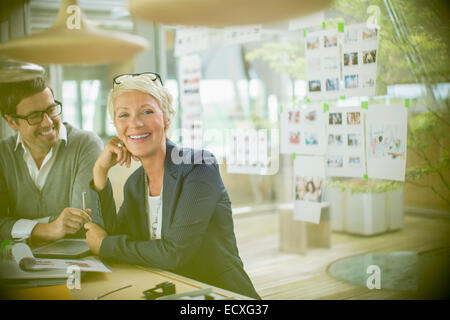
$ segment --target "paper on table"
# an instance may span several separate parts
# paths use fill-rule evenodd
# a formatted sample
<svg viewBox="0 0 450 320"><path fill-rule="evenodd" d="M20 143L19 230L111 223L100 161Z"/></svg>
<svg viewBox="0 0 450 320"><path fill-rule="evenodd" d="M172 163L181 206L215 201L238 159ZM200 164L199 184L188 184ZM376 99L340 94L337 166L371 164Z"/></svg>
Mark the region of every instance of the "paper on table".
<svg viewBox="0 0 450 320"><path fill-rule="evenodd" d="M325 175L325 164L324 157L312 156L298 156L294 161L294 219L318 224L320 221L321 210L322 206L323 190Z"/></svg>
<svg viewBox="0 0 450 320"><path fill-rule="evenodd" d="M392 180L404 181L405 177L407 142L407 108L400 104L394 105L369 105L367 112L366 127L367 172L369 178L387 179Z"/></svg>
<svg viewBox="0 0 450 320"><path fill-rule="evenodd" d="M80 271L93 272L112 272L102 262L92 258L76 259L43 259L34 257L30 248L25 243L18 243L13 246L12 253L13 258L19 267L26 271L62 270L67 270L68 267L73 266L79 266Z"/></svg>

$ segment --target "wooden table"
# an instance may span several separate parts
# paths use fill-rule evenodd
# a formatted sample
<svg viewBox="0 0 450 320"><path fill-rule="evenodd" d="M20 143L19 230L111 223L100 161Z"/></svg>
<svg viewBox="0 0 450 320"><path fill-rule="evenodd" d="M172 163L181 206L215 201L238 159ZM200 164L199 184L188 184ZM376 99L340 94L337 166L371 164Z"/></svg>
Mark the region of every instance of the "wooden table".
<svg viewBox="0 0 450 320"><path fill-rule="evenodd" d="M213 288L213 292L224 297L225 299L242 300L252 299L251 298L229 291L206 284L163 270L147 268L138 266L119 264L109 264L108 267L114 272L108 273L91 273L87 272L81 281L81 288L69 290L74 300L79 300L94 299L111 291L130 285L133 285L127 288L110 294L100 299L103 300L140 300L145 298L142 292L153 287L162 282L169 281L175 284L177 294L197 290L208 288Z"/></svg>
<svg viewBox="0 0 450 320"><path fill-rule="evenodd" d="M107 264L112 271L107 273L97 272L85 272L81 279L79 289L76 288L69 290L67 284L59 285L28 288L9 288L3 292L2 299L23 300L91 300L100 298L102 300L144 300L143 291L150 289L163 282L169 281L175 284L176 294L199 290L208 288L212 288L212 292L223 297L228 300L247 300L251 298L187 278L167 271L131 265L121 264ZM124 287L128 287L116 292L111 292Z"/></svg>

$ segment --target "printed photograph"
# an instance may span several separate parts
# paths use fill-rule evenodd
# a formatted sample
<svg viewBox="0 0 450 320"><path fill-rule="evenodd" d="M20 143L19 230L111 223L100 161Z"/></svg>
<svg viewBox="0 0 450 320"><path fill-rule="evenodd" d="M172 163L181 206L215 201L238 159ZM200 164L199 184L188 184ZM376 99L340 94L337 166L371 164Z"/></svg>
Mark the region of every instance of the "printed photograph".
<svg viewBox="0 0 450 320"><path fill-rule="evenodd" d="M363 60L363 64L368 64L375 63L376 61L376 50L370 50L368 51L363 51L362 54Z"/></svg>
<svg viewBox="0 0 450 320"><path fill-rule="evenodd" d="M305 133L305 144L310 146L313 145L318 145L318 141L317 134L315 133Z"/></svg>
<svg viewBox="0 0 450 320"><path fill-rule="evenodd" d="M347 124L350 125L360 125L360 112L348 112L347 115Z"/></svg>
<svg viewBox="0 0 450 320"><path fill-rule="evenodd" d="M362 135L358 134L350 133L352 134L348 134L348 146L350 147L354 147L362 145L362 141L361 136Z"/></svg>
<svg viewBox="0 0 450 320"><path fill-rule="evenodd" d="M329 134L328 137L328 145L331 146L341 146L343 141L342 134Z"/></svg>
<svg viewBox="0 0 450 320"><path fill-rule="evenodd" d="M350 156L348 160L348 165L351 167L357 167L361 165L361 158L357 156Z"/></svg>
<svg viewBox="0 0 450 320"><path fill-rule="evenodd" d="M309 91L312 92L320 92L321 90L321 81L319 80L310 80L309 83Z"/></svg>
<svg viewBox="0 0 450 320"><path fill-rule="evenodd" d="M319 48L319 37L314 37L310 38L307 38L307 50L314 50Z"/></svg>
<svg viewBox="0 0 450 320"><path fill-rule="evenodd" d="M321 202L322 191L323 185L323 178L318 176L314 177L296 176L295 181L295 200L304 201Z"/></svg>
<svg viewBox="0 0 450 320"><path fill-rule="evenodd" d="M342 168L343 166L343 156L341 155L334 155L332 156L328 156L327 161L327 166L331 168Z"/></svg>
<svg viewBox="0 0 450 320"><path fill-rule="evenodd" d="M377 39L378 31L376 28L372 29L366 28L364 28L362 34L362 40L375 40Z"/></svg>
<svg viewBox="0 0 450 320"><path fill-rule="evenodd" d="M339 66L339 59L333 56L326 56L322 58L322 62L323 70L326 71L334 71L338 70Z"/></svg>
<svg viewBox="0 0 450 320"><path fill-rule="evenodd" d="M345 87L347 89L351 89L358 88L358 75L356 74L352 75L347 75L344 77Z"/></svg>
<svg viewBox="0 0 450 320"><path fill-rule="evenodd" d="M351 66L358 65L358 52L350 52L348 53L344 53L344 66Z"/></svg>
<svg viewBox="0 0 450 320"><path fill-rule="evenodd" d="M305 114L305 120L309 121L312 122L310 121L315 121L317 118L317 114L316 110L312 110L306 113L308 114Z"/></svg>
<svg viewBox="0 0 450 320"><path fill-rule="evenodd" d="M315 58L308 58L306 62L306 66L308 74L309 73L320 72L321 70L321 63L320 58L313 57Z"/></svg>
<svg viewBox="0 0 450 320"><path fill-rule="evenodd" d="M325 35L324 38L324 48L336 47L337 45L337 35L329 36Z"/></svg>
<svg viewBox="0 0 450 320"><path fill-rule="evenodd" d="M370 147L369 156L373 158L398 159L405 159L405 141L403 141L402 136L401 128L397 125L382 125L382 126L369 127Z"/></svg>
<svg viewBox="0 0 450 320"><path fill-rule="evenodd" d="M375 86L375 79L368 77L370 78L367 78L363 80L362 81L362 87L365 88L371 88Z"/></svg>
<svg viewBox="0 0 450 320"><path fill-rule="evenodd" d="M342 113L338 112L339 113L329 113L329 125L342 125Z"/></svg>
<svg viewBox="0 0 450 320"><path fill-rule="evenodd" d="M300 111L289 111L288 114L288 123L299 123L300 117Z"/></svg>
<svg viewBox="0 0 450 320"><path fill-rule="evenodd" d="M352 29L346 29L344 35L344 43L347 44L353 44L357 42L358 40L358 29L354 28Z"/></svg>
<svg viewBox="0 0 450 320"><path fill-rule="evenodd" d="M332 78L330 79L326 79L326 91L335 91L339 90L339 82L338 78Z"/></svg>
<svg viewBox="0 0 450 320"><path fill-rule="evenodd" d="M298 131L294 131L296 132L289 132L289 140L290 144L299 145L300 143L300 132Z"/></svg>

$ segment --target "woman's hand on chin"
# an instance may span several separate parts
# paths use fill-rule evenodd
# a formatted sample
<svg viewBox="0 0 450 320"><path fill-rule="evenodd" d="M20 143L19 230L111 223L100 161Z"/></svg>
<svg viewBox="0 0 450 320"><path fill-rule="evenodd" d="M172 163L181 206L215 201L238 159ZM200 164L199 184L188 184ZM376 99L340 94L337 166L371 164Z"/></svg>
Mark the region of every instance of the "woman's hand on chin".
<svg viewBox="0 0 450 320"><path fill-rule="evenodd" d="M105 187L108 173L109 169L118 164L122 166L125 164L128 168L130 168L132 155L131 154L121 140L116 137L112 137L108 142L103 150L100 154L94 166L93 171L93 178L94 186L96 190L101 190Z"/></svg>

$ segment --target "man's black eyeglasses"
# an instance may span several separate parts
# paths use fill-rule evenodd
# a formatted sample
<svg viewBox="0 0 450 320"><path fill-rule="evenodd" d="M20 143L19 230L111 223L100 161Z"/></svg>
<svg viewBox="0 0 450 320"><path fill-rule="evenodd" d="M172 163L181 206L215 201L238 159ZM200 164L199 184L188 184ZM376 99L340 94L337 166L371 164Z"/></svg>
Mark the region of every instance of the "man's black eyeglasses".
<svg viewBox="0 0 450 320"><path fill-rule="evenodd" d="M59 116L61 114L62 110L62 103L56 100L55 99L55 103L44 110L42 111L36 111L32 112L25 116L23 116L15 114L10 114L11 117L25 120L27 121L29 125L36 125L42 122L45 113L51 118L55 118Z"/></svg>
<svg viewBox="0 0 450 320"><path fill-rule="evenodd" d="M163 83L161 78L159 74L154 72L142 72L144 73L125 74L120 75L115 77L113 80L113 88L115 85L119 85L124 79L139 76L144 75L148 75L151 79L153 81L159 80L159 81L162 87L163 85Z"/></svg>

